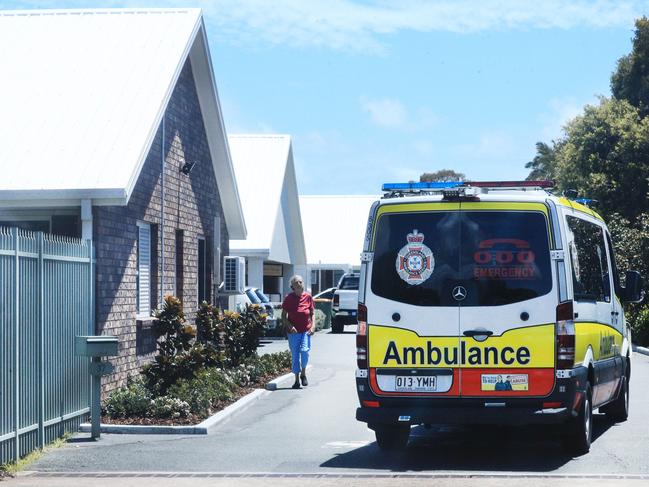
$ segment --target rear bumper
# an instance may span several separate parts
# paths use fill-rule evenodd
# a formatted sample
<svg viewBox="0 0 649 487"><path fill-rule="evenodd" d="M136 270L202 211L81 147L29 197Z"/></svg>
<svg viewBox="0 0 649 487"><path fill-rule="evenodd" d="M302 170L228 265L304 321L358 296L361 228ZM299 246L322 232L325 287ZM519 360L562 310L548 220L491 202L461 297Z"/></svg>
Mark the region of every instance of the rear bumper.
<svg viewBox="0 0 649 487"><path fill-rule="evenodd" d="M392 397L376 395L370 389L368 379L364 377L356 377L357 391L361 405L356 412L356 419L367 423L371 429L379 425L411 424L510 424L514 425L535 424L553 424L565 422L577 415L575 408L582 396L587 379L587 370L583 366L572 369L570 378L557 378L552 392L545 397L485 397L481 398L471 397ZM363 406L363 402L368 402L378 407Z"/></svg>
<svg viewBox="0 0 649 487"><path fill-rule="evenodd" d="M356 419L367 423L370 428L380 425L408 424L412 425L425 424L510 424L514 425L535 424L555 424L564 422L571 417L571 411L566 407L547 409L512 407L483 407L439 407L433 408L411 407L381 407L377 408L359 407L356 412Z"/></svg>
<svg viewBox="0 0 649 487"><path fill-rule="evenodd" d="M338 322L342 322L346 324L353 324L357 323L357 314L355 310L337 310L339 311L333 310L333 319L337 320Z"/></svg>

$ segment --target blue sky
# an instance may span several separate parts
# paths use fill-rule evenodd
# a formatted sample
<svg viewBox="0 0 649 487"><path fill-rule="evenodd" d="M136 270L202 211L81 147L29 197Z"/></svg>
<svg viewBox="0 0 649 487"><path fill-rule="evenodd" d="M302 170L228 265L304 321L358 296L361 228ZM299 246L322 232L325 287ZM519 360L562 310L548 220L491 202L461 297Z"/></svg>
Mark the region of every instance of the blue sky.
<svg viewBox="0 0 649 487"><path fill-rule="evenodd" d="M203 8L224 119L229 133L287 133L292 136L299 190L303 194L377 194L383 182L417 180L420 174L446 168L462 172L471 180L516 179L527 176L524 165L535 156L535 143L559 138L562 125L601 95L608 96L610 75L618 59L630 51L634 19L648 12L649 1L535 1L519 0L445 1L296 0L128 1L2 1L2 8L156 7L190 6Z"/></svg>

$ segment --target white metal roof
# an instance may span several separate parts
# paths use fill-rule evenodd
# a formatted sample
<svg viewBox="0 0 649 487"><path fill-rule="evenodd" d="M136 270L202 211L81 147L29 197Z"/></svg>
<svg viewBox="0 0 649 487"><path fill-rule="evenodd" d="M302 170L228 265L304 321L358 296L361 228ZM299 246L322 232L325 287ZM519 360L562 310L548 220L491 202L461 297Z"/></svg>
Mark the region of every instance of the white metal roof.
<svg viewBox="0 0 649 487"><path fill-rule="evenodd" d="M305 264L306 260L304 240L290 136L278 134L228 135L229 144L248 232L246 240L236 239L230 240L230 250L231 254L262 257L266 260L295 264Z"/></svg>
<svg viewBox="0 0 649 487"><path fill-rule="evenodd" d="M136 182L181 70L188 57L191 62L213 162L229 232L236 237L245 237L246 231L231 163L200 9L95 9L89 10L50 10L0 11L0 132L3 138L0 147L0 202L5 205L38 204L73 205L83 198L91 198L94 204L126 204Z"/></svg>
<svg viewBox="0 0 649 487"><path fill-rule="evenodd" d="M379 195L327 195L323 196L300 196L300 204L309 266L332 266L349 265L356 266L360 265L360 255L363 249L363 242L370 208L373 202L379 199Z"/></svg>

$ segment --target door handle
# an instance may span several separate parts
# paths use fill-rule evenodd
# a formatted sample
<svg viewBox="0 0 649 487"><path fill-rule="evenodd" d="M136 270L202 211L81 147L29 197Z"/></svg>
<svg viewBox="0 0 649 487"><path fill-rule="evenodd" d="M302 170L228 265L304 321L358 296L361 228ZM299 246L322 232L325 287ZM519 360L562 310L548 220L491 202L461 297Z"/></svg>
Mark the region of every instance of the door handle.
<svg viewBox="0 0 649 487"><path fill-rule="evenodd" d="M488 330L483 330L477 329L475 330L467 330L463 332L464 335L468 337L481 336L489 336L493 335L493 332Z"/></svg>

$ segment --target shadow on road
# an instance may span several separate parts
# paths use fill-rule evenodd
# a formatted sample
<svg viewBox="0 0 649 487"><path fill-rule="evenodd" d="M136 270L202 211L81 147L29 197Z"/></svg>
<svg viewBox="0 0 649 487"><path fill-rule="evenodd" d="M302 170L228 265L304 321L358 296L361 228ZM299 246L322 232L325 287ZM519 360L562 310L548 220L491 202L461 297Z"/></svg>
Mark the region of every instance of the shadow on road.
<svg viewBox="0 0 649 487"><path fill-rule="evenodd" d="M363 447L338 455L323 463L320 467L396 471L460 470L465 471L525 471L550 472L569 462L574 457L563 447L562 436L566 431L566 426L487 426L483 425L471 426L436 426L429 429L420 426L412 428L409 444L405 451L389 452L380 450L375 442ZM605 416L594 414L593 443L612 425Z"/></svg>

